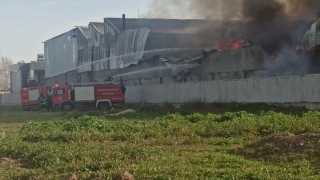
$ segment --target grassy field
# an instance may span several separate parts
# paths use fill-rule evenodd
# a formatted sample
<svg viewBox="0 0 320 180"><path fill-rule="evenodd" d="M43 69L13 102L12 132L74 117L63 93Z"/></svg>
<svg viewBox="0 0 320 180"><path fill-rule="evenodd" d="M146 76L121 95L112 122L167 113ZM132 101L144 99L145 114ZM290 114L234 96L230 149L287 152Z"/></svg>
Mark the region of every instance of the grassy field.
<svg viewBox="0 0 320 180"><path fill-rule="evenodd" d="M310 112L302 108L283 108L261 104L248 105L222 104L203 105L199 104L176 109L168 105L161 108L152 106L134 107L123 107L136 109L136 113L127 114L115 117L105 116L105 112L93 111L77 111L66 113L57 112L51 113L45 113L36 111L24 112L19 107L0 107L0 175L0 179L40 180L45 179L57 180L72 172L77 175L78 179L113 179L119 172L127 171L134 175L135 179L153 179L157 180L178 179L245 179L249 180L264 179L320 179L319 164L320 112L314 111Z"/></svg>

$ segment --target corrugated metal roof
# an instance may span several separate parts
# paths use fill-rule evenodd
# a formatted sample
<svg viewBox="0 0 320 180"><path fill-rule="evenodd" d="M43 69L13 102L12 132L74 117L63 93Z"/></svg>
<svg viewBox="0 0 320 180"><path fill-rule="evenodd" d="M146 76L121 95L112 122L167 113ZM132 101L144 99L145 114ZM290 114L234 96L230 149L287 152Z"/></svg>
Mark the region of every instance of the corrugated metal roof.
<svg viewBox="0 0 320 180"><path fill-rule="evenodd" d="M90 24L92 24L95 29L102 35L104 35L104 23L100 22L90 22Z"/></svg>
<svg viewBox="0 0 320 180"><path fill-rule="evenodd" d="M84 36L88 39L89 37L89 28L86 26L77 26Z"/></svg>
<svg viewBox="0 0 320 180"><path fill-rule="evenodd" d="M67 33L71 32L72 31L76 30L76 28L75 28L71 30L59 35L49 39L44 42L46 42L50 40L52 40L64 35Z"/></svg>
<svg viewBox="0 0 320 180"><path fill-rule="evenodd" d="M127 17L126 22L126 29L148 28L152 30L152 32L174 33L196 33L207 27L215 21L209 20L191 20L169 19L128 19ZM119 31L123 30L122 29L122 18L105 18L105 22L106 21L112 24Z"/></svg>

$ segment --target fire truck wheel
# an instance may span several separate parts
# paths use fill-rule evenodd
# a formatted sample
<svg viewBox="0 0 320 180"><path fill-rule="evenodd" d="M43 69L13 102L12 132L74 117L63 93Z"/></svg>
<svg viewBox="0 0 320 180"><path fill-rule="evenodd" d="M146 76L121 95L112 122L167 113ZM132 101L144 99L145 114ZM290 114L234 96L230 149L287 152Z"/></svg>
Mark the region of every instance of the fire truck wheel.
<svg viewBox="0 0 320 180"><path fill-rule="evenodd" d="M98 109L105 110L110 109L110 107L111 107L109 102L100 102L98 106L100 108Z"/></svg>
<svg viewBox="0 0 320 180"><path fill-rule="evenodd" d="M61 105L61 110L64 111L69 111L73 109L73 104L69 102L66 102Z"/></svg>

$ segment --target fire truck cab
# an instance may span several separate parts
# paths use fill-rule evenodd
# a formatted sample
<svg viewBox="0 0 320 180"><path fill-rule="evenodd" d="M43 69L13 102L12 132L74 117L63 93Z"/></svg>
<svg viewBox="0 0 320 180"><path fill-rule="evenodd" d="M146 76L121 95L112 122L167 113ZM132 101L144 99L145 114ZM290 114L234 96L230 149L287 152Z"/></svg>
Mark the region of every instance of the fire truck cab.
<svg viewBox="0 0 320 180"><path fill-rule="evenodd" d="M52 99L55 106L60 108L61 110L68 111L78 106L83 107L93 106L103 110L106 109L111 108L114 103L122 103L125 101L125 97L119 85L109 84L105 84L83 83L77 83L79 84L63 85L61 86L57 84L52 89Z"/></svg>

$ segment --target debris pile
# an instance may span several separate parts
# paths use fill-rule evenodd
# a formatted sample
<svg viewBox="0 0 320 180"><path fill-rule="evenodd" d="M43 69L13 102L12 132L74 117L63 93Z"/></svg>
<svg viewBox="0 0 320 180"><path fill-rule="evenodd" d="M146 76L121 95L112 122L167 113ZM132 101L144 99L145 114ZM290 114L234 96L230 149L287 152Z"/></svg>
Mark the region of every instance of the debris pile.
<svg viewBox="0 0 320 180"><path fill-rule="evenodd" d="M276 134L268 136L257 141L253 143L241 146L235 147L231 150L233 153L250 158L267 159L273 156L284 156L288 157L292 156L297 155L307 154L320 147L320 133L308 133L296 135L289 133L282 133L280 134Z"/></svg>

